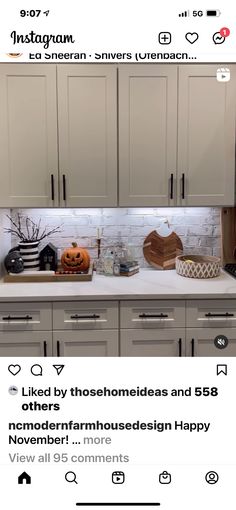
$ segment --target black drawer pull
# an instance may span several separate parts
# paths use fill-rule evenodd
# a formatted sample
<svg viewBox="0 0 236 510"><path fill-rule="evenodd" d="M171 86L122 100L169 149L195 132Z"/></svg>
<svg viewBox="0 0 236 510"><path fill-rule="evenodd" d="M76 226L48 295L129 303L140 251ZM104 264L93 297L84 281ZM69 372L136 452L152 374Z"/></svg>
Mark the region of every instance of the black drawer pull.
<svg viewBox="0 0 236 510"><path fill-rule="evenodd" d="M185 175L183 172L182 177L182 199L185 199Z"/></svg>
<svg viewBox="0 0 236 510"><path fill-rule="evenodd" d="M170 182L170 199L173 199L173 181L174 177L173 173L171 173Z"/></svg>
<svg viewBox="0 0 236 510"><path fill-rule="evenodd" d="M178 342L179 352L179 357L182 357L182 339L180 338Z"/></svg>
<svg viewBox="0 0 236 510"><path fill-rule="evenodd" d="M5 321L21 320L23 321L28 320L26 321L31 320L32 320L32 317L28 315L24 316L10 316L10 315L6 317L2 317L2 320Z"/></svg>
<svg viewBox="0 0 236 510"><path fill-rule="evenodd" d="M208 312L210 313L206 313L205 316L206 317L234 317L234 314L232 313L227 312L223 313L214 313Z"/></svg>
<svg viewBox="0 0 236 510"><path fill-rule="evenodd" d="M60 357L60 341L57 341L57 357Z"/></svg>
<svg viewBox="0 0 236 510"><path fill-rule="evenodd" d="M54 192L54 176L55 175L51 174L51 199L53 202L55 197Z"/></svg>
<svg viewBox="0 0 236 510"><path fill-rule="evenodd" d="M45 341L43 342L44 350L44 357L48 356L47 355L47 342Z"/></svg>
<svg viewBox="0 0 236 510"><path fill-rule="evenodd" d="M96 314L86 315L82 315L74 314L76 315L71 315L70 318L73 319L79 320L82 319L99 319L100 317L101 316Z"/></svg>
<svg viewBox="0 0 236 510"><path fill-rule="evenodd" d="M191 356L194 357L195 355L195 342L193 338L191 341Z"/></svg>
<svg viewBox="0 0 236 510"><path fill-rule="evenodd" d="M139 314L139 318L168 318L168 314L162 314L164 313L156 314L151 314L141 313L143 314Z"/></svg>
<svg viewBox="0 0 236 510"><path fill-rule="evenodd" d="M63 200L66 201L66 177L64 173L62 177L63 181Z"/></svg>

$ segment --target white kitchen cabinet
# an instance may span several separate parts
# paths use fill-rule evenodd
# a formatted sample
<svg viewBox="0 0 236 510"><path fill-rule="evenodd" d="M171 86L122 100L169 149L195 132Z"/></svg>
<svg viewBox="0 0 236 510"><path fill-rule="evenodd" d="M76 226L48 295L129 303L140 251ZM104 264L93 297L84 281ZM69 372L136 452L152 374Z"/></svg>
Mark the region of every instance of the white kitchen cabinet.
<svg viewBox="0 0 236 510"><path fill-rule="evenodd" d="M117 180L119 180L119 206L233 206L235 198L235 153L236 65L229 65L231 76L230 82L217 82L216 77L217 64L191 65L165 65L59 64L3 64L0 67L0 165L1 174L0 207L113 207L117 205ZM117 148L119 152L119 164L117 167Z"/></svg>
<svg viewBox="0 0 236 510"><path fill-rule="evenodd" d="M144 330L149 329L165 329L185 327L185 301L181 300L139 300L135 301L121 301L120 306L120 321L121 329L142 329Z"/></svg>
<svg viewBox="0 0 236 510"><path fill-rule="evenodd" d="M216 73L218 65L214 64L208 65L185 65L179 66L179 95L178 118L178 163L177 176L178 184L177 189L178 205L187 206L216 206L223 205L233 206L235 199L235 151L236 77L235 65L229 65L231 76L227 83L217 81Z"/></svg>
<svg viewBox="0 0 236 510"><path fill-rule="evenodd" d="M52 308L51 303L33 302L16 303L0 303L0 356L52 356Z"/></svg>
<svg viewBox="0 0 236 510"><path fill-rule="evenodd" d="M6 331L4 332L0 332L0 357L31 357L29 356L35 357L52 356L52 331L35 331L31 332L27 331Z"/></svg>
<svg viewBox="0 0 236 510"><path fill-rule="evenodd" d="M119 335L118 331L119 323L119 305L117 301L112 302L106 301L77 301L69 302L53 303L53 356L99 356L119 356Z"/></svg>
<svg viewBox="0 0 236 510"><path fill-rule="evenodd" d="M233 206L235 198L235 154L236 74L235 65L230 65L231 79L226 83L217 81L216 72L219 65L161 65L127 65L119 67L119 169L120 189L119 198L121 206L164 206L168 205L195 206Z"/></svg>
<svg viewBox="0 0 236 510"><path fill-rule="evenodd" d="M63 206L75 207L86 206L104 207L117 205L117 66L103 65L66 65L58 65L58 112L59 146L60 184L60 199Z"/></svg>
<svg viewBox="0 0 236 510"><path fill-rule="evenodd" d="M186 327L203 328L236 328L236 300L232 299L225 299L213 300L202 299L198 300L190 300L186 301Z"/></svg>
<svg viewBox="0 0 236 510"><path fill-rule="evenodd" d="M53 330L60 330L64 329L69 330L85 330L89 329L93 330L110 329L118 329L119 321L119 306L117 301L112 302L106 301L71 301L73 302L67 301L68 302L53 303Z"/></svg>
<svg viewBox="0 0 236 510"><path fill-rule="evenodd" d="M64 331L55 331L53 334L53 356L59 356L85 357L92 356L96 357L113 356L118 356L119 354L118 330L108 330L98 331L90 330L68 331L62 330Z"/></svg>
<svg viewBox="0 0 236 510"><path fill-rule="evenodd" d="M119 180L120 184L119 201L121 206L165 206L174 204L176 176L177 128L177 65L125 65L119 67Z"/></svg>
<svg viewBox="0 0 236 510"><path fill-rule="evenodd" d="M161 357L170 356L185 356L185 329L183 328L175 329L155 330L136 330L128 329L121 330L120 337L120 355L123 356L145 357L150 356L150 357L155 356Z"/></svg>
<svg viewBox="0 0 236 510"><path fill-rule="evenodd" d="M225 328L220 327L216 328L186 328L186 356L192 356L215 357L236 356L236 328Z"/></svg>
<svg viewBox="0 0 236 510"><path fill-rule="evenodd" d="M82 206L93 207L117 206L117 66L103 66L24 64L0 64L0 160L1 176L0 207L28 207L61 206L78 207Z"/></svg>
<svg viewBox="0 0 236 510"><path fill-rule="evenodd" d="M24 303L11 302L7 303L0 303L0 331L5 332L11 331L12 332L16 332L20 331L31 332L42 330L43 331L47 331L52 329L52 308L51 303L35 302L26 302Z"/></svg>
<svg viewBox="0 0 236 510"><path fill-rule="evenodd" d="M57 114L56 91L56 66L40 64L0 64L0 168L1 174L0 207L45 207L58 205L58 162L57 139Z"/></svg>

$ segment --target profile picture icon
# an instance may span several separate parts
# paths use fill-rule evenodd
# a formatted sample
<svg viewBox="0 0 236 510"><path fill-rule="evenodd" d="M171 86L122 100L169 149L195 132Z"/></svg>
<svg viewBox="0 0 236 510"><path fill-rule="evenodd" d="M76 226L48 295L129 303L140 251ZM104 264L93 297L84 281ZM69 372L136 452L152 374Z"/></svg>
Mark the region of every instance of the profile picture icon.
<svg viewBox="0 0 236 510"><path fill-rule="evenodd" d="M6 55L11 58L18 58L24 54L20 53L7 53Z"/></svg>
<svg viewBox="0 0 236 510"><path fill-rule="evenodd" d="M10 395L16 395L18 392L18 388L15 386L13 385L9 387L9 391L8 389Z"/></svg>
<svg viewBox="0 0 236 510"><path fill-rule="evenodd" d="M208 484L213 484L217 483L219 479L219 474L214 471L210 471L206 474L205 479Z"/></svg>

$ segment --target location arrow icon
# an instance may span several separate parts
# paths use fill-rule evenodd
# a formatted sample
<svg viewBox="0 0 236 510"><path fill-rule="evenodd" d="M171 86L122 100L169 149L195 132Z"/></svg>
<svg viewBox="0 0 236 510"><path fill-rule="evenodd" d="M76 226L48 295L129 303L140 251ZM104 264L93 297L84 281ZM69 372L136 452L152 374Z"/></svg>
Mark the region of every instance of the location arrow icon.
<svg viewBox="0 0 236 510"><path fill-rule="evenodd" d="M57 375L60 375L65 366L66 365L53 365L53 366L55 369L57 373Z"/></svg>

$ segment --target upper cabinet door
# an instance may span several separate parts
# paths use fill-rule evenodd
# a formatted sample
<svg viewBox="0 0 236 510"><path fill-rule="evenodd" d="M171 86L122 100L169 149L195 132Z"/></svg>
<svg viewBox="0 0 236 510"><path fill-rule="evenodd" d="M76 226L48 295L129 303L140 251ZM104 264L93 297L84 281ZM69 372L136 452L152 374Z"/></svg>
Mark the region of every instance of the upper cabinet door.
<svg viewBox="0 0 236 510"><path fill-rule="evenodd" d="M57 132L56 83L56 66L52 65L30 64L1 64L0 69L0 168L1 175L0 198L0 207L40 207L58 205L57 187L58 179Z"/></svg>
<svg viewBox="0 0 236 510"><path fill-rule="evenodd" d="M115 66L103 65L66 65L58 65L58 110L59 132L59 156L61 201L62 205L71 207L92 206L100 207L117 205L117 71Z"/></svg>
<svg viewBox="0 0 236 510"><path fill-rule="evenodd" d="M234 205L235 183L235 115L236 91L235 66L230 65L231 77L230 81L225 83L217 81L216 77L217 65L183 65L179 67L179 106L178 129L178 205L184 205L195 206Z"/></svg>
<svg viewBox="0 0 236 510"><path fill-rule="evenodd" d="M173 205L175 193L176 160L177 140L177 66L163 65L127 65L119 67L119 152L120 206L160 206Z"/></svg>

